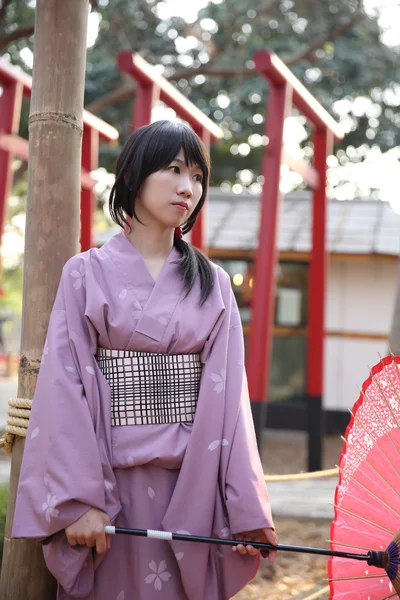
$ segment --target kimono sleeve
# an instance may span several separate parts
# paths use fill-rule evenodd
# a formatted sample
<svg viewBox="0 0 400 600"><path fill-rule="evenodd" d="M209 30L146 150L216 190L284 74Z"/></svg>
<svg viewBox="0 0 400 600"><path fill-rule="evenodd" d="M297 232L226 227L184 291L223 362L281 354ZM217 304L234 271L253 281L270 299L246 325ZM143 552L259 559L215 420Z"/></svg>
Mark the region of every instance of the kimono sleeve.
<svg viewBox="0 0 400 600"><path fill-rule="evenodd" d="M228 453L222 454L225 501L230 530L233 534L267 527L274 528L273 524L269 499L260 456L258 450L250 404L245 365L243 333L239 310L232 290L230 289L231 298L229 316L229 331L227 339L226 375L225 384L225 397L226 405L225 428L226 436L230 442L227 447Z"/></svg>
<svg viewBox="0 0 400 600"><path fill-rule="evenodd" d="M18 489L12 536L19 537L46 538L64 529L80 517L92 506L105 511L105 497L103 472L95 430L94 410L85 394L84 378L94 377L94 368L89 331L84 325L84 289L80 290L75 282L74 292L82 291L81 298L69 296L64 292L65 280L71 273L64 270L51 316L31 413ZM75 314L73 329L70 322L69 314Z"/></svg>

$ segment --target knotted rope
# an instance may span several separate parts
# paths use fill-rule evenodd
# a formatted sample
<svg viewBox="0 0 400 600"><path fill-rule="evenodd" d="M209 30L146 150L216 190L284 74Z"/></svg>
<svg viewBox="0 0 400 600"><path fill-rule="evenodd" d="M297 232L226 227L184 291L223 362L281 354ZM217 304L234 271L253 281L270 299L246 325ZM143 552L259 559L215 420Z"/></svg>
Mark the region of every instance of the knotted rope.
<svg viewBox="0 0 400 600"><path fill-rule="evenodd" d="M0 448L4 448L6 453L11 454L15 437L15 436L26 437L29 423L29 419L32 405L32 399L16 398L10 398L8 404L9 406L7 420L7 424L5 430L4 437L0 439Z"/></svg>

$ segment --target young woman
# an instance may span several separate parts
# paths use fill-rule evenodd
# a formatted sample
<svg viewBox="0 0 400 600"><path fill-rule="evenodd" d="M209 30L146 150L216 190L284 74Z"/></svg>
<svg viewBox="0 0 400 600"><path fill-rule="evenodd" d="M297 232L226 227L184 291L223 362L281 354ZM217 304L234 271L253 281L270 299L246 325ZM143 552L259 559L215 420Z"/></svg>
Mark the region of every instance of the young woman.
<svg viewBox="0 0 400 600"><path fill-rule="evenodd" d="M206 197L209 178L209 158L200 140L188 127L161 120L136 131L127 142L117 162L116 179L110 198L110 213L124 229L101 248L76 255L65 264L51 317L31 416L17 498L13 536L41 538L47 566L59 582L58 599L117 600L225 600L235 595L257 572L261 554L252 547L234 547L118 536L111 540L104 534L104 525L183 532L195 535L261 540L277 543L252 423L245 372L241 321L227 274L180 238L192 228Z"/></svg>

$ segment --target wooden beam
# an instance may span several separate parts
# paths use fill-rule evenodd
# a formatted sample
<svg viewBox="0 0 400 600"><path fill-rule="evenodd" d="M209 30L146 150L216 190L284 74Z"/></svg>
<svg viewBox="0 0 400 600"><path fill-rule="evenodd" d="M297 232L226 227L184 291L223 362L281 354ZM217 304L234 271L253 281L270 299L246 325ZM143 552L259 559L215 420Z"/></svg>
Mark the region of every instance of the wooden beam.
<svg viewBox="0 0 400 600"><path fill-rule="evenodd" d="M365 262L369 261L378 262L386 262L397 263L399 257L394 255L373 253L367 254L339 253L332 252L328 254L329 260L333 262ZM228 249L211 247L209 250L209 256L211 259L232 260L244 260L253 261L255 258L256 249ZM283 262L295 262L308 263L310 260L310 252L283 251L279 251L279 260Z"/></svg>
<svg viewBox="0 0 400 600"><path fill-rule="evenodd" d="M175 111L179 116L187 121L194 129L201 127L210 132L212 141L217 141L223 137L223 131L206 115L189 100L173 85L170 82L157 72L155 68L137 53L133 53L129 51L122 51L118 57L118 63L120 70L132 76L143 88L152 87L156 87L159 91L160 99Z"/></svg>
<svg viewBox="0 0 400 600"><path fill-rule="evenodd" d="M24 95L29 96L31 95L32 87L32 78L21 70L10 64L5 60L0 58L0 83L20 82L23 86ZM94 128L100 133L100 138L106 141L116 141L120 135L116 129L100 118L84 109L83 112L83 121L86 126Z"/></svg>
<svg viewBox="0 0 400 600"><path fill-rule="evenodd" d="M255 53L253 58L257 70L261 73L275 85L287 85L293 90L293 104L301 112L319 129L329 129L337 140L343 139L344 135L341 127L323 107L284 63L277 55L266 50L261 50Z"/></svg>

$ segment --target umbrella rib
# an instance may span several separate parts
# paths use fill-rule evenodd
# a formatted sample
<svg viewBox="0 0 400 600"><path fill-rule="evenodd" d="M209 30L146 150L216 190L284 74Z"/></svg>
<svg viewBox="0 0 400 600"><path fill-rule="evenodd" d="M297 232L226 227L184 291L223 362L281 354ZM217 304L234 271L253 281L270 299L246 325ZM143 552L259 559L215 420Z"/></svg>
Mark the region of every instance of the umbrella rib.
<svg viewBox="0 0 400 600"><path fill-rule="evenodd" d="M380 525L362 517L346 509L335 504L333 504L334 508L343 512L348 515L352 516L361 521L371 525L379 529L388 533L393 537L396 533L392 531L387 529Z"/></svg>
<svg viewBox="0 0 400 600"><path fill-rule="evenodd" d="M384 479L384 478L379 472L370 462L367 457L363 458L359 451L358 451L354 445L350 443L342 436L342 438L346 443L358 456L362 462L364 462L370 466L370 467L380 478L393 492L398 498L400 498L399 494L388 481Z"/></svg>
<svg viewBox="0 0 400 600"><path fill-rule="evenodd" d="M352 544L343 543L337 540L326 539L328 540L324 540L328 543L333 544L344 547L351 548L358 550L370 551L371 549L372 548L363 547Z"/></svg>
<svg viewBox="0 0 400 600"><path fill-rule="evenodd" d="M365 486L359 482L356 478L349 473L347 473L347 474L351 480L364 490L373 498L379 502L386 508L390 510L396 517L400 518L400 514L396 512L393 508L376 495L370 490ZM338 467L343 474L344 470L339 467Z"/></svg>
<svg viewBox="0 0 400 600"><path fill-rule="evenodd" d="M390 596L384 596L386 597L379 599L382 600L387 600L389 599L397 596L397 592L393 592L395 593L388 595Z"/></svg>
<svg viewBox="0 0 400 600"><path fill-rule="evenodd" d="M366 575L361 576L351 577L329 578L328 577L328 581L336 582L341 581L352 581L356 580L373 579L381 578L387 575L385 574L380 573L376 574Z"/></svg>

